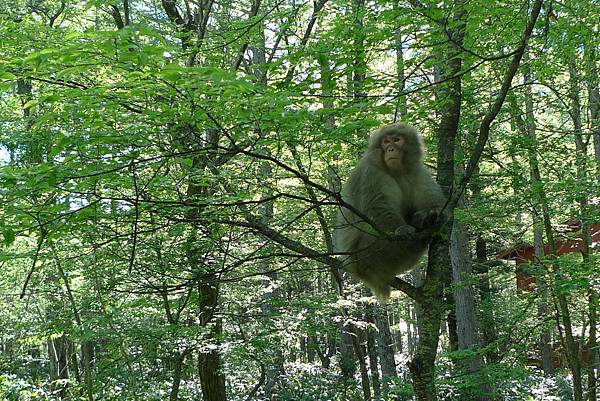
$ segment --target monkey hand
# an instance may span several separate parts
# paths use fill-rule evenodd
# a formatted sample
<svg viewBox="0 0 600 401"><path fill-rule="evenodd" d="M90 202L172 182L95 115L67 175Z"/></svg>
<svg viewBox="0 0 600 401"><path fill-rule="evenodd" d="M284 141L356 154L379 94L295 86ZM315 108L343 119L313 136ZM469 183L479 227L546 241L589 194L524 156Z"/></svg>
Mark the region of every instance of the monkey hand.
<svg viewBox="0 0 600 401"><path fill-rule="evenodd" d="M411 224L416 227L420 230L432 227L438 224L440 220L441 214L440 208L434 208L430 209L417 211L412 217L411 220Z"/></svg>
<svg viewBox="0 0 600 401"><path fill-rule="evenodd" d="M413 235L416 231L416 230L413 226L406 224L407 225L402 225L396 228L394 235L398 237L409 237Z"/></svg>

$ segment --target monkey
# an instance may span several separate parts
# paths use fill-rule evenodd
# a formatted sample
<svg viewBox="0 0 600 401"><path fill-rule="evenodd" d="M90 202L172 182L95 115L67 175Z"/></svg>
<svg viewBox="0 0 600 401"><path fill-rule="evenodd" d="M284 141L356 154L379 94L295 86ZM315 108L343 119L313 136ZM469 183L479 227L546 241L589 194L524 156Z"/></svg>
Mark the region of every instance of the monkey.
<svg viewBox="0 0 600 401"><path fill-rule="evenodd" d="M344 263L351 274L370 288L380 303L385 303L389 298L391 290L390 282L397 274L413 269L427 248L431 235L423 237L413 233L431 227L443 219L442 210L446 202L446 197L423 163L424 147L422 139L416 129L401 122L383 126L371 133L367 150L351 173L341 192L342 200L352 208L342 207L338 211L334 231L334 250L344 258ZM409 236L408 241L388 238L394 236Z"/></svg>

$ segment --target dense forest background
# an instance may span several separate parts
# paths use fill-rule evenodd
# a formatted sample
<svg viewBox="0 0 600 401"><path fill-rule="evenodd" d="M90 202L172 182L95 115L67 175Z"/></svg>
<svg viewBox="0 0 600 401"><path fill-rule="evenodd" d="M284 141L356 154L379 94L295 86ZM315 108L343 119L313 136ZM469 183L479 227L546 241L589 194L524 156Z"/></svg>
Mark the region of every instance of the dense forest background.
<svg viewBox="0 0 600 401"><path fill-rule="evenodd" d="M0 255L0 399L15 400L554 400L597 401L600 270L595 246L600 240L600 98L599 94L600 4L597 0L439 0L117 0L0 0L0 223L3 245ZM425 138L428 164L449 197L453 218L439 231L420 267L398 280L390 303L379 305L367 289L350 278L333 251L331 235L341 185L365 149L369 131L398 120L415 126Z"/></svg>

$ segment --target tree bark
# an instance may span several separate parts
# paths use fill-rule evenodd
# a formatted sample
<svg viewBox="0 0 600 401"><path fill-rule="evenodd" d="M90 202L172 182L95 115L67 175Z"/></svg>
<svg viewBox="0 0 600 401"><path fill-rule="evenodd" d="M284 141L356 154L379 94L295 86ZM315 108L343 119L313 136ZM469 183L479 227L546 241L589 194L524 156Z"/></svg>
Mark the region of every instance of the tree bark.
<svg viewBox="0 0 600 401"><path fill-rule="evenodd" d="M404 93L406 77L405 75L404 58L403 40L400 27L398 27L394 33L394 48L396 55L396 68L397 92L398 99L396 108L394 121L397 121L397 117L398 115L402 120L408 112L408 107L407 98ZM396 11L400 6L400 2L396 1L393 6Z"/></svg>
<svg viewBox="0 0 600 401"><path fill-rule="evenodd" d="M598 74L597 59L597 51L593 44L586 43L584 46L584 52L586 68L586 82L588 97L588 105L590 116L590 128L593 138L595 162L596 162L596 180L600 185L600 82Z"/></svg>
<svg viewBox="0 0 600 401"><path fill-rule="evenodd" d="M587 155L587 143L583 138L583 132L581 114L579 80L579 76L574 59L570 59L569 63L571 110L571 116L574 128L576 151L577 179L580 185L585 190L580 190L578 198L580 209L581 234L583 239L582 248L583 266L590 266L591 258L591 238L588 205L586 161ZM575 401L583 401L583 382L580 350L572 333L572 327L566 327L567 321L564 319L568 316L563 316L563 321L565 333L569 364L573 376L574 398ZM561 304L561 314L568 313L568 308L566 295L558 293L560 306Z"/></svg>
<svg viewBox="0 0 600 401"><path fill-rule="evenodd" d="M586 70L586 81L588 96L588 105L590 118L589 122L590 130L592 134L594 147L596 179L600 184L600 87L598 77L598 70L596 64L596 51L594 47L587 44L584 47L584 51ZM588 343L589 357L587 381L588 393L588 400L593 401L597 400L598 394L598 382L597 371L600 371L599 361L600 351L598 350L597 333L598 318L597 315L598 293L591 285L588 291L588 317L590 325L590 330Z"/></svg>
<svg viewBox="0 0 600 401"><path fill-rule="evenodd" d="M174 358L173 375L172 379L173 383L169 395L169 401L178 401L178 394L180 386L181 381L181 377L185 359L188 353L186 352L176 352Z"/></svg>
<svg viewBox="0 0 600 401"><path fill-rule="evenodd" d="M444 289L450 270L450 258L447 239L451 237L452 225L452 217L449 222L441 230L441 234L433 239L429 247L429 255L426 278L420 290L418 299L421 309L421 317L418 321L419 336L415 355L409 365L417 401L437 401L435 381L435 364L441 321L447 309L444 300ZM462 27L464 10L462 2L458 2L453 17L457 30L446 30L449 40L445 63L448 67L443 73L447 81L441 85L439 93L444 99L438 131L438 145L437 180L445 194L449 196L455 180L454 161L455 138L457 134L461 109L461 78L459 74L461 67L461 46L464 33ZM448 210L450 216L453 210Z"/></svg>
<svg viewBox="0 0 600 401"><path fill-rule="evenodd" d="M208 347L204 347L199 351L198 360L198 369L203 397L203 401L226 401L225 380L219 349L212 343ZM200 326L210 327L210 334L211 342L215 342L218 337L222 334L222 328L221 319L214 315L218 307L218 287L215 275L210 275L198 283L198 291L200 299Z"/></svg>
<svg viewBox="0 0 600 401"><path fill-rule="evenodd" d="M487 241L480 235L478 235L475 242L475 271L477 275L478 290L480 297L480 319L482 338L482 343L486 349L485 357L487 363L497 363L500 359L496 344L497 338L492 294L489 277L489 264L487 258ZM479 180L473 182L473 197L480 197L481 188Z"/></svg>
<svg viewBox="0 0 600 401"><path fill-rule="evenodd" d="M370 383L366 359L366 350L364 342L365 338L364 332L360 328L356 327L353 323L349 323L349 331L351 331L352 337L352 343L355 355L357 360L361 377L361 384L363 395L365 400L371 400L371 395Z"/></svg>
<svg viewBox="0 0 600 401"><path fill-rule="evenodd" d="M340 334L340 369L343 382L348 385L354 381L354 375L357 369L356 360L353 350L354 347L353 342L353 333L350 332L350 328L342 323L338 323L338 331Z"/></svg>
<svg viewBox="0 0 600 401"><path fill-rule="evenodd" d="M369 360L369 366L371 374L371 380L373 392L373 396L377 399L381 396L381 384L379 372L379 357L375 339L377 330L376 331L375 311L375 307L371 305L366 307L366 319L369 325L366 331L367 349Z"/></svg>
<svg viewBox="0 0 600 401"><path fill-rule="evenodd" d="M478 337L478 327L474 294L470 283L472 276L472 264L469 246L468 229L455 220L450 243L450 252L452 263L453 291L455 303L458 338L458 348L462 350L472 350L476 352L480 344ZM477 354L466 362L466 368L471 374L480 375L485 366L481 354ZM490 399L491 392L489 384L480 380L480 384L474 399L481 401L486 401Z"/></svg>
<svg viewBox="0 0 600 401"><path fill-rule="evenodd" d="M54 338L48 338L47 343L50 365L50 376L52 381L52 385L61 400L67 399L67 392L69 376L68 362L69 356L69 341L66 336L61 335Z"/></svg>
<svg viewBox="0 0 600 401"><path fill-rule="evenodd" d="M391 381L397 378L397 374L394 356L394 343L390 329L387 311L386 307L376 307L375 319L378 331L377 341L379 350L380 360L382 375L381 379L382 385L382 391L384 395L389 391Z"/></svg>

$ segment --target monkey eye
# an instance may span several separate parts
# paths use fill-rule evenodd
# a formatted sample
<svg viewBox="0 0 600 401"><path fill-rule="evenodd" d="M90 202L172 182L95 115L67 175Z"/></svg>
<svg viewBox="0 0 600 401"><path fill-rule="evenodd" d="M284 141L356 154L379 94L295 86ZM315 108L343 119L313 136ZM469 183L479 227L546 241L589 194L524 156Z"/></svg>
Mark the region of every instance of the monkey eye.
<svg viewBox="0 0 600 401"><path fill-rule="evenodd" d="M387 136L389 137L385 137L383 141L384 144L388 144L393 142L396 143L402 140L401 139L400 137L393 137Z"/></svg>

